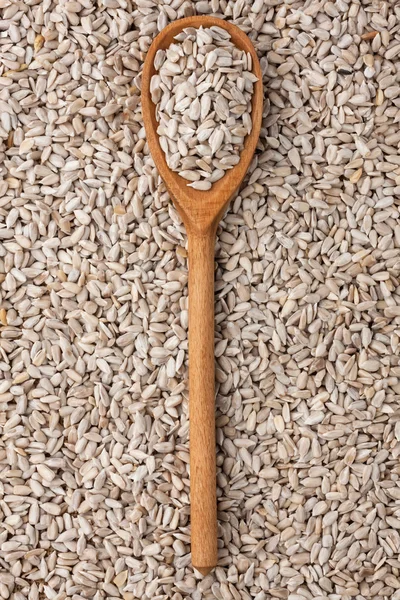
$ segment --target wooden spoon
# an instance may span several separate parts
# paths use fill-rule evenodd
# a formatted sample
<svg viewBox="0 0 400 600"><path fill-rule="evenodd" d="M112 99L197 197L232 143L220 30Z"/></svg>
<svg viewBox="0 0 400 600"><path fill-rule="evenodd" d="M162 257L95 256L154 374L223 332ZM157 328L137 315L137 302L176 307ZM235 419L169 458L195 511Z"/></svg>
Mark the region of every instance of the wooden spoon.
<svg viewBox="0 0 400 600"><path fill-rule="evenodd" d="M214 263L215 241L217 226L230 200L238 189L252 160L260 132L263 104L262 76L258 59L252 43L245 33L229 22L210 16L196 16L182 19L168 25L154 40L146 56L142 79L142 111L148 145L156 166L176 207L184 222L188 237L189 265L189 375L190 445L191 525L191 549L193 566L205 576L216 566L217 560L216 460L215 433L214 335ZM154 105L151 99L150 80L155 73L154 60L157 50L168 48L177 34L187 27L201 27L218 26L228 31L234 44L252 55L252 72L258 77L252 99L252 130L245 140L239 163L233 168L208 191L199 191L187 186L187 182L168 167L164 153L160 146Z"/></svg>

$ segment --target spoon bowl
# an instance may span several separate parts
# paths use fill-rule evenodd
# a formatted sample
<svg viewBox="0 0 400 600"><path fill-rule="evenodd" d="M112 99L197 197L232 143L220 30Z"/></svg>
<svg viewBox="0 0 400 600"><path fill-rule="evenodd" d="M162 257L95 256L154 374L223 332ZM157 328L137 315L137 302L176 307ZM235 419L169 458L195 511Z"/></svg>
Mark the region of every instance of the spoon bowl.
<svg viewBox="0 0 400 600"><path fill-rule="evenodd" d="M191 536L192 565L205 576L217 565L216 459L215 424L214 312L214 265L215 237L218 224L232 197L238 189L253 158L260 132L263 108L263 96L262 75L257 55L249 38L235 25L217 18L208 16L194 16L171 23L155 38L146 56L142 78L142 110L147 142L155 164L185 225L188 237L189 277L189 396L190 454ZM157 72L153 64L158 49L166 49L174 42L174 37L187 27L197 28L202 27L218 26L229 32L234 46L250 54L252 59L252 71L258 79L253 88L251 117L252 121L252 131L245 139L239 162L207 191L200 191L188 186L188 182L168 167L157 133L156 107L151 98L150 87L151 78Z"/></svg>
<svg viewBox="0 0 400 600"><path fill-rule="evenodd" d="M259 136L261 124L263 105L263 95L262 76L259 61L254 47L247 35L236 26L226 21L210 16L194 16L175 21L163 29L153 42L147 54L142 75L142 111L147 140L152 157L174 203L186 226L190 225L194 229L202 231L219 222L230 200L240 185L246 173L254 154ZM244 147L240 155L240 162L230 170L207 191L200 191L187 186L188 182L168 167L164 152L161 148L157 132L156 107L151 99L150 86L151 78L156 72L154 65L154 58L159 49L166 49L174 42L174 37L187 27L199 28L201 26L206 27L217 26L223 28L230 34L232 43L240 49L250 53L252 60L252 71L259 80L255 82L252 100L252 132L245 138Z"/></svg>

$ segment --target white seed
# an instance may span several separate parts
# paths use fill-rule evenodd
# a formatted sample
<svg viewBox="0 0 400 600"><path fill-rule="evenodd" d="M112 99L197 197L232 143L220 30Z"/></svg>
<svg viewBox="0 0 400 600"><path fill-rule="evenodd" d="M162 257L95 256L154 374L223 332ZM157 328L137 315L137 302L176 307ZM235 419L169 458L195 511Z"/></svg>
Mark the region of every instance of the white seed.
<svg viewBox="0 0 400 600"><path fill-rule="evenodd" d="M212 163L213 168L201 166L197 160L191 167L185 159L188 155L200 157L216 156L219 151L239 157L240 153L244 146L244 138L251 132L252 124L251 116L253 84L258 80L250 70L252 62L245 53L234 46L228 33L218 34L211 28L207 29L199 28L187 28L175 37L176 41L165 51L156 52L155 65L158 73L152 77L150 88L153 102L157 104L156 115L159 122L160 144L167 157L167 163L172 170L185 172L184 178L197 184L187 184L197 189L209 189L213 183L222 177L227 169L221 169L219 163ZM162 92L169 93L170 89L173 95L166 102ZM187 173L191 168L199 177L189 177ZM190 135L190 139L181 139L186 133ZM228 68L228 75L223 74L222 70ZM208 49L206 53L202 53L203 47ZM205 124L210 121L208 128Z"/></svg>

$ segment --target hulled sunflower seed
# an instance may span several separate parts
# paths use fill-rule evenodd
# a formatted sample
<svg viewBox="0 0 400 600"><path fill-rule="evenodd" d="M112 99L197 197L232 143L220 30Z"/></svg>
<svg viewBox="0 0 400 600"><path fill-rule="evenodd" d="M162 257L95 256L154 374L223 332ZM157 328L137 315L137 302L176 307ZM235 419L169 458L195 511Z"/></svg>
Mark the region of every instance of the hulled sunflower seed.
<svg viewBox="0 0 400 600"><path fill-rule="evenodd" d="M253 85L258 80L248 69L251 65L245 53L234 46L226 32L222 35L211 28L197 28L186 28L175 38L176 42L166 52L162 51L157 52L154 65L158 73L153 76L150 88L152 99L156 105L156 117L159 122L164 122L171 117L167 127L160 127L159 132L163 137L160 145L169 158L170 147L164 136L176 143L180 158L173 161L168 158L169 166L184 178L189 179L184 160L188 153L186 142L180 141L182 131L175 126L190 121L193 127L191 148L195 148L196 154L190 151L191 156L203 157L207 156L214 157L220 149L238 157L244 146L244 139L252 130L251 105ZM221 177L221 169L214 165L215 177L211 168L211 177L205 182L204 169L197 163L198 168L193 171L199 177L192 177L191 188L207 190ZM171 110L162 104L162 95L171 91ZM211 121L209 128L204 125L207 119ZM172 61L170 49L174 47L174 56ZM210 169L206 169L207 177Z"/></svg>

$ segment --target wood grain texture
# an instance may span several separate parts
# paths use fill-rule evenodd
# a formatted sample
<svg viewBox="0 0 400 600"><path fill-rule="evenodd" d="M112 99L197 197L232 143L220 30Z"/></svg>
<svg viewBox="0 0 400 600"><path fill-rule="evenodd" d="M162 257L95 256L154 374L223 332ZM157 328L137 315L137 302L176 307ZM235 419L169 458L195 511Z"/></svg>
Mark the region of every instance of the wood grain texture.
<svg viewBox="0 0 400 600"><path fill-rule="evenodd" d="M215 235L200 235L193 232L189 237L189 384L190 410L189 416L190 428L190 474L191 496L191 540L192 562L196 569L205 574L217 564L217 526L216 481L215 414L214 326L214 267Z"/></svg>
<svg viewBox="0 0 400 600"><path fill-rule="evenodd" d="M192 565L205 575L217 564L216 464L215 434L214 347L214 252L216 228L230 200L239 187L252 160L260 133L263 105L263 91L261 70L255 50L249 38L235 25L217 18L208 16L196 16L179 20L167 26L154 40L147 54L142 75L142 109L147 141L152 157L173 201L185 224L189 242L189 396L190 446L191 524ZM232 42L239 48L251 54L254 74L258 77L252 99L252 132L245 140L240 162L232 169L208 191L199 191L187 186L187 182L169 168L159 142L155 109L150 93L150 80L155 73L154 58L157 50L168 48L177 34L185 27L201 27L209 27L214 25L225 28L230 34Z"/></svg>

